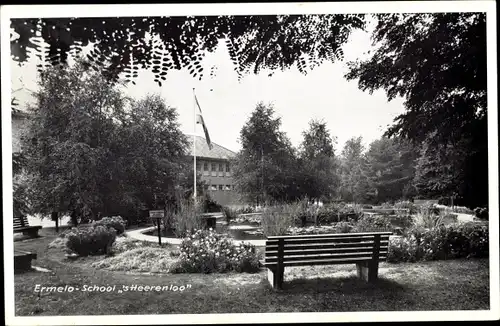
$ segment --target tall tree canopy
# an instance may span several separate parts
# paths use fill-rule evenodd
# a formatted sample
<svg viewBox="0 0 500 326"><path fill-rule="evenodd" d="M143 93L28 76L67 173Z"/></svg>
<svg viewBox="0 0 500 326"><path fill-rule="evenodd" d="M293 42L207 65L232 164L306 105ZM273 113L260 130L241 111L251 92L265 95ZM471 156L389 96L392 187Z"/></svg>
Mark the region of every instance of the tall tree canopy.
<svg viewBox="0 0 500 326"><path fill-rule="evenodd" d="M169 70L187 68L193 76L201 78L204 73L201 61L206 51L214 51L220 39L225 39L231 58L240 77L246 73L259 71L263 69L285 69L296 63L300 71L304 72L319 65L326 60L333 61L343 56L341 47L347 40L352 30L364 27L364 15L259 15L253 16L123 17L11 19L11 28L20 36L11 42L12 54L13 59L21 63L27 60L29 51L33 51L47 64L57 65L66 62L69 55L77 55L88 43L93 43L94 47L88 58L94 67L104 67L106 76L114 80L122 71L128 80L133 80L138 74L138 68L151 69L158 83L165 79ZM49 45L44 46L37 35Z"/></svg>
<svg viewBox="0 0 500 326"><path fill-rule="evenodd" d="M154 206L154 195L166 197L179 183L179 178L184 169L184 159L187 141L180 130L175 109L168 107L160 97L151 95L137 101L126 98L115 84L110 84L101 74L88 70L83 62L78 61L74 66L62 69L48 68L41 77L35 103L28 108L29 123L22 147L25 155L26 188L20 196L27 197L32 213L48 214L53 211L66 212L79 212L84 215L94 216L99 212L106 214L125 214Z"/></svg>
<svg viewBox="0 0 500 326"><path fill-rule="evenodd" d="M408 196L415 195L412 193L413 185L412 185L415 172L415 162L418 152L409 142L399 138L391 138L383 137L376 140L371 143L368 150L365 155L366 159L366 172L370 179L371 184L376 190L377 194L373 201L379 202L394 201Z"/></svg>
<svg viewBox="0 0 500 326"><path fill-rule="evenodd" d="M283 201L297 197L297 182L295 181L297 168L295 153L290 141L284 132L280 130L281 126L281 119L273 116L275 112L272 106L259 103L240 132L240 138L242 149L238 154L233 169L233 175L239 191L251 202L261 202L269 200Z"/></svg>
<svg viewBox="0 0 500 326"><path fill-rule="evenodd" d="M366 164L366 160L364 156L364 147L362 143L362 136L358 137L354 137L346 141L341 154L340 177L340 192L342 199L359 203L369 200L376 196L376 192L371 185L369 177L367 174Z"/></svg>
<svg viewBox="0 0 500 326"><path fill-rule="evenodd" d="M466 154L465 172L461 173L462 194L470 205L487 204L488 161L487 156L487 117L486 14L482 13L434 13L432 14L386 14L377 16L378 21L373 36L373 40L377 47L372 56L366 60L350 63L350 70L345 77L349 79L359 79L359 88L372 92L378 89L385 90L389 100L401 95L405 100L406 111L395 119L395 124L388 129L387 136L399 135L417 142L427 141L431 146L465 146L460 151Z"/></svg>
<svg viewBox="0 0 500 326"><path fill-rule="evenodd" d="M339 183L337 172L338 164L334 149L335 139L331 136L329 131L325 122L315 120L311 120L309 124L309 129L303 132L303 140L299 151L301 167L304 177L302 181L302 193L313 199L331 199L337 190Z"/></svg>

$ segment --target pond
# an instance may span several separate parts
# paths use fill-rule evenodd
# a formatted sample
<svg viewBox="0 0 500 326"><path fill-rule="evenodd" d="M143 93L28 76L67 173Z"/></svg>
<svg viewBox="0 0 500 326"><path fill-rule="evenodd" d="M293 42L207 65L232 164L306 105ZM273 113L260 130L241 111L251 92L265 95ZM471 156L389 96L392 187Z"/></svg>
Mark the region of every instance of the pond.
<svg viewBox="0 0 500 326"><path fill-rule="evenodd" d="M217 223L215 229L217 233L225 234L229 234L230 237L236 240L265 240L266 238L262 232L260 227L254 224L248 223L232 223L229 227L226 225ZM161 237L172 238L176 238L175 233L171 230L164 230L164 228L161 232ZM159 231L156 229L143 234L157 236Z"/></svg>

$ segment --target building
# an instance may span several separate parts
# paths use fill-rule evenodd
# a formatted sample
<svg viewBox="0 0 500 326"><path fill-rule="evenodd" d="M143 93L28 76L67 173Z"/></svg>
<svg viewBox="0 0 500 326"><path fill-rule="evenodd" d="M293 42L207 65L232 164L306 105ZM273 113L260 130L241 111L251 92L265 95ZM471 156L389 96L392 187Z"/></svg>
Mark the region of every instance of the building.
<svg viewBox="0 0 500 326"><path fill-rule="evenodd" d="M207 184L208 188L208 193L213 200L222 205L228 205L235 204L237 198L232 173L232 168L229 160L235 157L236 153L217 144L212 142L213 148L210 150L205 139L196 135L195 140L196 163L198 175L201 175L201 180ZM192 149L193 136L188 136L189 144L189 148ZM190 158L193 159L192 154L192 150L190 150Z"/></svg>
<svg viewBox="0 0 500 326"><path fill-rule="evenodd" d="M12 112L11 118L12 128L12 153L16 153L21 152L21 138L26 127L28 120L28 114L21 110L17 110Z"/></svg>

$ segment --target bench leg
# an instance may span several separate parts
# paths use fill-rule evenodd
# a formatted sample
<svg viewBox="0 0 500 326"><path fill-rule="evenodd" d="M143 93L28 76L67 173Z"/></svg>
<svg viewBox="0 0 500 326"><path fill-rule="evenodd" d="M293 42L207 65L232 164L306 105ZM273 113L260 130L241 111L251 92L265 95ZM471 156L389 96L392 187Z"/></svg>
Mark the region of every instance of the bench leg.
<svg viewBox="0 0 500 326"><path fill-rule="evenodd" d="M376 262L369 262L357 263L357 272L358 278L362 279L365 281L369 282L373 282L377 280L378 276L378 265L379 265L378 261Z"/></svg>
<svg viewBox="0 0 500 326"><path fill-rule="evenodd" d="M275 266L276 267L268 268L268 280L274 289L282 289L283 280L284 278L284 268L279 269Z"/></svg>

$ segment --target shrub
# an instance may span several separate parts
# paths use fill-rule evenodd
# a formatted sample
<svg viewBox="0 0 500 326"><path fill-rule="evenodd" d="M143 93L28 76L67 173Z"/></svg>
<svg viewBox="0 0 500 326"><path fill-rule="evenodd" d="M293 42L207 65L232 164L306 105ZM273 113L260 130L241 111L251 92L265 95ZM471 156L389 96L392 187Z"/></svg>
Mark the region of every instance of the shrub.
<svg viewBox="0 0 500 326"><path fill-rule="evenodd" d="M432 205L423 205L418 208L418 212L415 216L415 225L426 228L433 228L443 223L444 214L436 207Z"/></svg>
<svg viewBox="0 0 500 326"><path fill-rule="evenodd" d="M233 270L239 272L256 272L260 269L258 256L253 245L247 244L234 245L233 241L225 235L219 234L210 228L209 230L198 230L184 238L180 246L180 252L179 259L172 269L173 273L200 273L225 272Z"/></svg>
<svg viewBox="0 0 500 326"><path fill-rule="evenodd" d="M278 205L270 207L266 207L262 213L261 218L261 224L264 235L269 236L284 235L288 232L288 228L301 223L297 221L300 217L300 205L296 204L290 204L288 205Z"/></svg>
<svg viewBox="0 0 500 326"><path fill-rule="evenodd" d="M487 220L489 219L489 215L488 210L487 208L482 208L478 207L474 209L474 213L476 217L483 220Z"/></svg>
<svg viewBox="0 0 500 326"><path fill-rule="evenodd" d="M326 234L333 233L331 234L340 233L349 233L353 230L353 226L347 222L341 222L323 226L319 226L297 227L292 227L288 229L287 234L292 235L298 235L319 234Z"/></svg>
<svg viewBox="0 0 500 326"><path fill-rule="evenodd" d="M415 237L396 237L391 239L388 249L387 261L395 263L398 262L416 262L419 258L419 253L417 242Z"/></svg>
<svg viewBox="0 0 500 326"><path fill-rule="evenodd" d="M489 251L489 243L488 226L475 223L471 223L442 225L427 230L420 227L415 227L408 231L406 235L402 237L391 239L389 247L388 261L393 262L412 262L420 260L439 260L459 258L482 257L488 257Z"/></svg>
<svg viewBox="0 0 500 326"><path fill-rule="evenodd" d="M111 246L112 246L116 238L116 232L113 228L109 228L101 225L82 228L73 228L66 235L67 240L66 244L69 250L76 253L81 256L100 254L109 254Z"/></svg>
<svg viewBox="0 0 500 326"><path fill-rule="evenodd" d="M364 215L355 223L354 228L355 232L373 232L392 231L393 227L391 223L391 217L384 215Z"/></svg>
<svg viewBox="0 0 500 326"><path fill-rule="evenodd" d="M125 230L126 224L125 220L120 216L114 216L110 217L105 217L95 223L96 226L102 225L103 226L110 227L116 230L117 234L123 234Z"/></svg>
<svg viewBox="0 0 500 326"><path fill-rule="evenodd" d="M211 199L209 195L207 194L206 193L203 197L202 204L202 212L208 213L215 212L220 212L222 208L222 206L215 201Z"/></svg>
<svg viewBox="0 0 500 326"><path fill-rule="evenodd" d="M245 206L247 207L240 208L236 210L236 213L239 214L244 214L255 213L256 211L254 207L250 206Z"/></svg>

